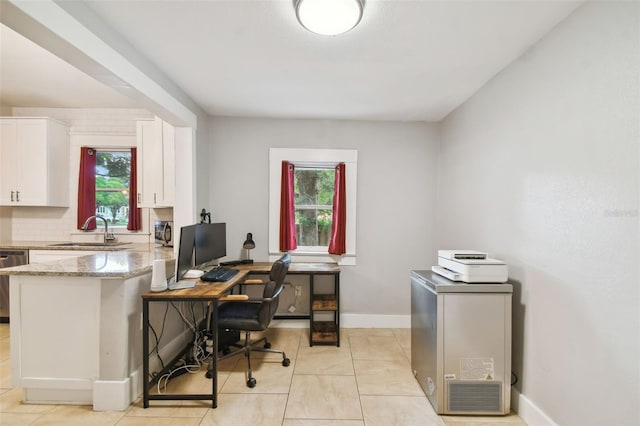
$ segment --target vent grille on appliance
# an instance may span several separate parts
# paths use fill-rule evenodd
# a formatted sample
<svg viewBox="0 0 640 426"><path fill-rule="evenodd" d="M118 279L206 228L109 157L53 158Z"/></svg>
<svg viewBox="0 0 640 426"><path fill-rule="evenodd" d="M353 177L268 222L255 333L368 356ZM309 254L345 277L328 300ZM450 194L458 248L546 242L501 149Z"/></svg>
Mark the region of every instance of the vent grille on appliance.
<svg viewBox="0 0 640 426"><path fill-rule="evenodd" d="M464 412L501 413L501 398L502 382L458 382L448 381L448 399L449 411Z"/></svg>

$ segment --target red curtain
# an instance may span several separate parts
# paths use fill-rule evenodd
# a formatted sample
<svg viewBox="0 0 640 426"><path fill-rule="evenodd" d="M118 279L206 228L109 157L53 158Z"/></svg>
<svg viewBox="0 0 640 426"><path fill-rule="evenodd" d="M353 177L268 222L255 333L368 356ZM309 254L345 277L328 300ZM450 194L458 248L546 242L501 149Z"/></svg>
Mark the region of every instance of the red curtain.
<svg viewBox="0 0 640 426"><path fill-rule="evenodd" d="M281 184L280 222L279 248L282 253L297 249L295 216L294 195L294 165L287 161L282 161Z"/></svg>
<svg viewBox="0 0 640 426"><path fill-rule="evenodd" d="M130 182L129 189L129 217L127 226L127 230L132 230L136 231L141 229L141 214L137 204L137 148L131 148Z"/></svg>
<svg viewBox="0 0 640 426"><path fill-rule="evenodd" d="M81 147L78 192L77 227L80 230L88 217L96 214L95 180L96 153L95 149L87 147ZM93 218L86 228L91 230L96 229L96 222Z"/></svg>
<svg viewBox="0 0 640 426"><path fill-rule="evenodd" d="M346 194L345 171L345 164L341 163L336 166L335 173L333 209L331 238L328 249L328 253L339 255L346 253Z"/></svg>

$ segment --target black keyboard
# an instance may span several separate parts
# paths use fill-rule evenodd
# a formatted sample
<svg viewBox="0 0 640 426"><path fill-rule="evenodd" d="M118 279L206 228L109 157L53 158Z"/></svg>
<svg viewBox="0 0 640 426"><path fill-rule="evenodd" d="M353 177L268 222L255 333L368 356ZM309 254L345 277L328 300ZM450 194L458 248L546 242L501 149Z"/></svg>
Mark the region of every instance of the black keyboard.
<svg viewBox="0 0 640 426"><path fill-rule="evenodd" d="M222 282L227 281L235 276L240 270L229 268L219 267L215 267L201 276L200 278L202 281L213 282Z"/></svg>

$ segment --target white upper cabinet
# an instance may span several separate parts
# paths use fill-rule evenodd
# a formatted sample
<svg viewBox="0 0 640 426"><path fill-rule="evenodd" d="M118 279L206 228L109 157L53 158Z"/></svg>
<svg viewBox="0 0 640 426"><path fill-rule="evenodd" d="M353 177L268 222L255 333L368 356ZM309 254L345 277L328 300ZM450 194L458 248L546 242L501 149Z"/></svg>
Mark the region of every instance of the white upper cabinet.
<svg viewBox="0 0 640 426"><path fill-rule="evenodd" d="M175 163L174 159L175 131L173 126L156 117L154 121L137 121L137 169L138 203L139 207L173 207L175 190Z"/></svg>
<svg viewBox="0 0 640 426"><path fill-rule="evenodd" d="M0 117L0 206L46 206L69 207L69 128L65 125L49 118Z"/></svg>

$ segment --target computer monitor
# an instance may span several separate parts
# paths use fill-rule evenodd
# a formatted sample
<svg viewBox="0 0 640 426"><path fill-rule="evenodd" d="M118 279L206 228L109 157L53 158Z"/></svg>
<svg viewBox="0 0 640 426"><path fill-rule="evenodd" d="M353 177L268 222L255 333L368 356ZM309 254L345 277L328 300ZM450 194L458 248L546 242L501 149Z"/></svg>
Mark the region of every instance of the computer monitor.
<svg viewBox="0 0 640 426"><path fill-rule="evenodd" d="M180 234L178 256L176 264L176 281L181 281L188 270L193 268L193 256L195 244L195 238L197 225L189 225L181 227Z"/></svg>
<svg viewBox="0 0 640 426"><path fill-rule="evenodd" d="M201 223L197 225L195 236L195 265L200 266L208 264L215 260L226 256L226 223Z"/></svg>

